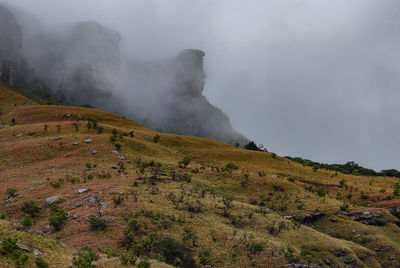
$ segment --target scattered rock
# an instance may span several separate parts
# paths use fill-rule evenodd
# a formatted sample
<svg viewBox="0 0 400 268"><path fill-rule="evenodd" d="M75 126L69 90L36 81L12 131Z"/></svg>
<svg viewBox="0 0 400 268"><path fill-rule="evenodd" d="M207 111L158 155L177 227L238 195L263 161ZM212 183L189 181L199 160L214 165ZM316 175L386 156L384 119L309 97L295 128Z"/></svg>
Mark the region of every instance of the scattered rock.
<svg viewBox="0 0 400 268"><path fill-rule="evenodd" d="M120 155L118 154L120 154L117 150L113 150L112 153Z"/></svg>
<svg viewBox="0 0 400 268"><path fill-rule="evenodd" d="M308 224L319 220L325 216L325 214L323 213L316 213L312 214L308 214L300 215L302 218L301 224ZM283 217L286 219L294 219L298 216L296 215L288 215Z"/></svg>
<svg viewBox="0 0 400 268"><path fill-rule="evenodd" d="M354 215L352 218L352 220L360 222L367 225L381 226L385 224L386 223L383 219L377 219L382 217L382 214L372 213L368 211L363 211L363 212L355 214Z"/></svg>
<svg viewBox="0 0 400 268"><path fill-rule="evenodd" d="M77 116L78 120L83 120L83 115L82 114L78 114Z"/></svg>
<svg viewBox="0 0 400 268"><path fill-rule="evenodd" d="M79 144L79 142L75 142L74 141L73 146L78 146Z"/></svg>
<svg viewBox="0 0 400 268"><path fill-rule="evenodd" d="M91 153L91 154L96 155L98 152L95 150L94 149Z"/></svg>
<svg viewBox="0 0 400 268"><path fill-rule="evenodd" d="M107 208L107 206L108 206L106 202L101 202L100 205L102 208Z"/></svg>
<svg viewBox="0 0 400 268"><path fill-rule="evenodd" d="M126 160L126 157L125 157L121 155L118 157L122 160Z"/></svg>
<svg viewBox="0 0 400 268"><path fill-rule="evenodd" d="M77 219L79 217L77 215L73 215L72 217L73 219Z"/></svg>
<svg viewBox="0 0 400 268"><path fill-rule="evenodd" d="M50 197L45 200L46 205L49 206L50 206L58 202L59 200L58 196L52 196L54 197Z"/></svg>
<svg viewBox="0 0 400 268"><path fill-rule="evenodd" d="M87 139L86 138L85 143L91 143L94 142L90 139Z"/></svg>
<svg viewBox="0 0 400 268"><path fill-rule="evenodd" d="M332 222L336 222L334 223L338 222L338 220L334 218L330 218L328 219Z"/></svg>
<svg viewBox="0 0 400 268"><path fill-rule="evenodd" d="M75 205L75 207L81 207L82 206L82 202L76 202Z"/></svg>
<svg viewBox="0 0 400 268"><path fill-rule="evenodd" d="M35 230L35 233L42 236L46 236L45 235L42 231L38 230Z"/></svg>
<svg viewBox="0 0 400 268"><path fill-rule="evenodd" d="M43 253L37 249L33 249L31 253L35 255L36 256L42 255Z"/></svg>
<svg viewBox="0 0 400 268"><path fill-rule="evenodd" d="M52 140L58 141L56 140L61 140L61 137L57 137Z"/></svg>
<svg viewBox="0 0 400 268"><path fill-rule="evenodd" d="M82 189L80 189L76 192L79 194L81 194L86 192L90 189L84 188Z"/></svg>
<svg viewBox="0 0 400 268"><path fill-rule="evenodd" d="M21 137L23 134L22 135L21 133L17 135L17 137Z"/></svg>
<svg viewBox="0 0 400 268"><path fill-rule="evenodd" d="M117 194L121 195L124 195L124 192L120 192Z"/></svg>

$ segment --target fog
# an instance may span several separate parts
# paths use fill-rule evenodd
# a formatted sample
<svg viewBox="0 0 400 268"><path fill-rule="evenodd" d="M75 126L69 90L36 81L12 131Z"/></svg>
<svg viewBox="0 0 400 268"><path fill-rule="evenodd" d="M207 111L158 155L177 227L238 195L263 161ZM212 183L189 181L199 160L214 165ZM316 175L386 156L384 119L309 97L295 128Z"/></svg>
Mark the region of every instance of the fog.
<svg viewBox="0 0 400 268"><path fill-rule="evenodd" d="M400 168L399 147L400 81L400 2L396 0L291 0L251 0L247 1L231 0L167 0L57 0L13 0L8 2L32 14L41 20L42 26L58 33L72 22L94 20L120 33L122 55L145 60L173 57L186 48L201 49L206 53L205 60L206 83L204 93L210 102L221 109L229 116L234 128L252 140L264 144L267 149L281 155L299 156L321 162L340 163L352 160L367 167L377 169Z"/></svg>

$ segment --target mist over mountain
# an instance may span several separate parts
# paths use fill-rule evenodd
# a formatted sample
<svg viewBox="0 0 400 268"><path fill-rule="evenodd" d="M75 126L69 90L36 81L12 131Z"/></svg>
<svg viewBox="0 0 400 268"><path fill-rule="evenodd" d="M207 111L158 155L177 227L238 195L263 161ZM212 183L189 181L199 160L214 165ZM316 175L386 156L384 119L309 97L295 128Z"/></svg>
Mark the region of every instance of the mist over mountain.
<svg viewBox="0 0 400 268"><path fill-rule="evenodd" d="M200 50L187 49L170 58L148 61L137 60L121 53L120 48L121 34L94 21L77 22L54 31L44 28L36 18L22 10L10 6L11 13L4 5L1 9L8 14L2 18L8 22L2 25L3 38L11 40L4 49L9 55L18 55L18 61L10 57L9 61L12 66L18 66L17 62L24 61L27 69L28 64L32 67L31 72L48 86L54 99L59 103L79 106L86 105L120 114L159 131L218 139L232 144L236 143L245 144L248 139L233 129L229 119L221 110L210 104L202 94L204 88L206 77L203 67L204 52ZM5 77L3 80L13 86L13 81ZM11 76L18 76L19 72L10 71ZM7 58L3 57L7 63Z"/></svg>

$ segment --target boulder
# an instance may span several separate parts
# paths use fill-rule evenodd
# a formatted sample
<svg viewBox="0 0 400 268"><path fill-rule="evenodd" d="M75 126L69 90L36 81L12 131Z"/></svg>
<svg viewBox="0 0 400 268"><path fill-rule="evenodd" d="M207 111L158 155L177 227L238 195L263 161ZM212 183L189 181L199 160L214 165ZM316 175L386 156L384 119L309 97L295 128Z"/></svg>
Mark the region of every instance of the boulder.
<svg viewBox="0 0 400 268"><path fill-rule="evenodd" d="M58 196L52 196L54 197L50 197L45 200L46 205L49 206L50 206L58 202L59 200Z"/></svg>

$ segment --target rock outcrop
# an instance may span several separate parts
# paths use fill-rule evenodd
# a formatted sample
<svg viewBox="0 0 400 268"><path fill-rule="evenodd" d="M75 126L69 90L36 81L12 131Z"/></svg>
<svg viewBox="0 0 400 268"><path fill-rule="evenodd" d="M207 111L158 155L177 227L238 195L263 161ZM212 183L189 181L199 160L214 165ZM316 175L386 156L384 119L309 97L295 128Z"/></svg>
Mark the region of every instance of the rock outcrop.
<svg viewBox="0 0 400 268"><path fill-rule="evenodd" d="M23 43L22 32L22 28L13 14L7 7L0 5L0 80L10 86L14 87L21 92L37 101L41 101L42 102L51 100L51 91L45 84L34 75L33 70L27 63L25 59L21 54Z"/></svg>

